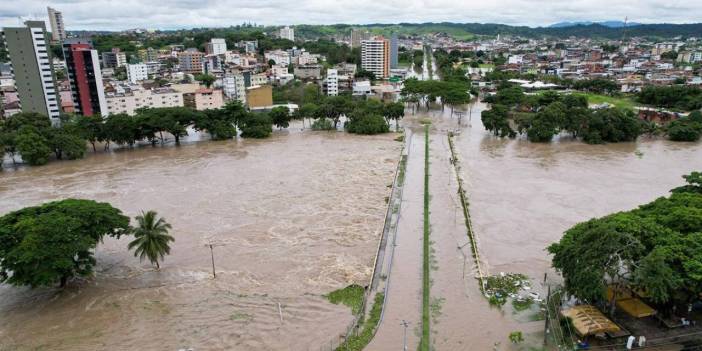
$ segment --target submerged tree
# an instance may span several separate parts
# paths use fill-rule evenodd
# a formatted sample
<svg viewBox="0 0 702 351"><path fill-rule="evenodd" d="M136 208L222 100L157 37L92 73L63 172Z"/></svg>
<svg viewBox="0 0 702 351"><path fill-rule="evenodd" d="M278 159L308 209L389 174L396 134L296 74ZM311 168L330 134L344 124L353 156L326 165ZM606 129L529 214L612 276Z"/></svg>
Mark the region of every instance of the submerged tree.
<svg viewBox="0 0 702 351"><path fill-rule="evenodd" d="M146 258L153 264L155 264L157 269L160 269L158 260L163 260L166 254L170 254L170 249L169 242L175 242L174 238L167 233L172 226L166 222L164 218L158 218L156 211L149 211L136 217L138 226L133 229L135 239L127 245L129 250L135 249L134 255L139 257L142 261Z"/></svg>
<svg viewBox="0 0 702 351"><path fill-rule="evenodd" d="M53 285L58 282L63 287L70 278L77 276L89 276L96 262L92 252L105 235L117 238L128 232L129 218L123 215L120 210L106 203L100 203L90 200L68 199L25 208L0 217L0 281L15 285L27 285L32 287Z"/></svg>

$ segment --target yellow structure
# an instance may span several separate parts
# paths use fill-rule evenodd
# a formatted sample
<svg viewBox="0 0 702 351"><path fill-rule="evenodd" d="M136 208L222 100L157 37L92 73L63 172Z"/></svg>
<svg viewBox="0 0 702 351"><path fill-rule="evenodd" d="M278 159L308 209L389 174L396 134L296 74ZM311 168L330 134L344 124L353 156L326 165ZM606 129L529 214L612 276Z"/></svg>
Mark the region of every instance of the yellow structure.
<svg viewBox="0 0 702 351"><path fill-rule="evenodd" d="M269 85L262 85L258 86L252 86L246 89L246 101L249 107L249 108L264 107L273 105L272 92L272 87Z"/></svg>
<svg viewBox="0 0 702 351"><path fill-rule="evenodd" d="M652 316L656 314L656 310L649 306L637 297L631 292L627 290L621 291L623 290L616 291L616 296L611 286L609 286L607 292L608 301L612 299L614 294L616 306L628 314L636 318L642 318ZM636 291L636 295L643 296L645 297L645 293L641 291Z"/></svg>
<svg viewBox="0 0 702 351"><path fill-rule="evenodd" d="M610 333L616 333L622 330L620 327L609 319L595 307L590 305L580 305L561 312L564 317L569 317L572 321L574 327L577 333L582 337L599 334Z"/></svg>

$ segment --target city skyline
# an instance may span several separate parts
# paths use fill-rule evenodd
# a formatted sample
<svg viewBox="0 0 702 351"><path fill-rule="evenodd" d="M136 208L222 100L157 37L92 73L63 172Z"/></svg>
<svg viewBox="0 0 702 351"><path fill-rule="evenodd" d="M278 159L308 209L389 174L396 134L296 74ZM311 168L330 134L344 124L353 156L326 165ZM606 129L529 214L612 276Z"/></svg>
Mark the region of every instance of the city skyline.
<svg viewBox="0 0 702 351"><path fill-rule="evenodd" d="M427 22L494 23L535 27L545 26L564 21L622 21L626 18L636 23L690 23L699 22L699 16L702 12L702 3L652 0L578 1L554 3L546 0L504 0L497 2L479 2L475 1L455 2L442 0L429 3L421 0L405 1L392 0L380 3L363 0L346 3L311 0L290 3L277 0L258 1L254 3L235 0L202 3L189 0L170 1L168 7L136 0L117 3L105 0L88 2L79 0L72 0L47 2L30 0L20 3L15 2L0 4L0 26L15 26L28 19L49 21L45 7L50 6L63 13L66 28L72 30L122 30L134 28L161 29L165 30L199 27L224 27L249 22L266 25L325 24L422 23ZM366 11L370 7L375 11Z"/></svg>

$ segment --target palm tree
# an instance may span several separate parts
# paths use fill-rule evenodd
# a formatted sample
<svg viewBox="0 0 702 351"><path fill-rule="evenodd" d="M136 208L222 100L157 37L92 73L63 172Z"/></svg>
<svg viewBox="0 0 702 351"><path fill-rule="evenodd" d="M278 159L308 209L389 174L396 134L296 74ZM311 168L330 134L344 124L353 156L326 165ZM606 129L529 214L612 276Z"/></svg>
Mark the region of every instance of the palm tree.
<svg viewBox="0 0 702 351"><path fill-rule="evenodd" d="M142 210L142 214L136 217L138 226L132 230L135 238L128 246L129 250L136 248L134 255L140 257L141 262L147 257L151 263L156 265L157 269L160 269L158 261L164 259L164 256L170 253L170 249L169 242L174 242L175 240L172 236L168 235L168 231L172 227L162 218L157 218L157 213L154 211L149 211L145 213Z"/></svg>

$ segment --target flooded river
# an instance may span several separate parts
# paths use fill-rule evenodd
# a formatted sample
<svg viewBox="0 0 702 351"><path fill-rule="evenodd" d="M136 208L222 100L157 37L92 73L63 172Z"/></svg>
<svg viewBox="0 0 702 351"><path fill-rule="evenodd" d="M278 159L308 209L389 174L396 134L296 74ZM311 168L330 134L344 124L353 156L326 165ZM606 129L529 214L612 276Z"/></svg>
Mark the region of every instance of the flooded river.
<svg viewBox="0 0 702 351"><path fill-rule="evenodd" d="M107 201L133 217L143 210L155 210L172 224L176 240L160 271L155 271L147 262L141 263L126 248L129 238L107 240L97 248L96 278L88 282L75 283L62 292L54 289L31 290L0 285L0 350L82 350L113 349L174 350L191 347L197 350L236 349L240 350L317 349L344 331L351 318L349 308L330 304L321 295L355 282L365 285L368 281L386 208L386 201L401 147L392 135L362 137L341 133L298 132L276 132L271 139L196 143L177 147L148 147L91 155L79 161L54 162L48 165L0 172L0 214L43 202L70 197ZM213 243L217 277L213 280L209 244Z"/></svg>
<svg viewBox="0 0 702 351"><path fill-rule="evenodd" d="M479 102L472 111L472 122L456 140L463 164L463 175L467 182L471 203L471 213L480 245L481 252L492 274L503 271L524 273L536 278L542 277L550 266L550 259L544 249L551 243L560 239L563 232L575 224L596 217L631 209L660 197L669 195L668 190L685 183L681 176L702 168L702 143L681 143L643 137L636 142L599 145L588 145L566 137L549 144L531 143L524 139L511 140L494 138L483 127L480 121L480 112L487 107Z"/></svg>

